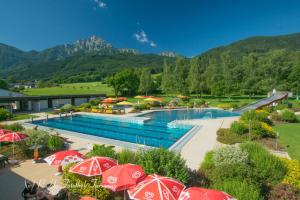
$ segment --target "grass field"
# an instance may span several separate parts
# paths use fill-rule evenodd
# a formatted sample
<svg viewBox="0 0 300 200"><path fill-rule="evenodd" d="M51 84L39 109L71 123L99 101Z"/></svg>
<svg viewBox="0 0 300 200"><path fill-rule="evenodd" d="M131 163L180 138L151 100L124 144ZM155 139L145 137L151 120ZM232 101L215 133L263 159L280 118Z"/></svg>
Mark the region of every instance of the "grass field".
<svg viewBox="0 0 300 200"><path fill-rule="evenodd" d="M300 161L300 123L289 123L287 124L279 124L275 126L275 129L279 132L280 136L279 135L281 144L285 146L286 147L289 154L293 159L296 159ZM298 118L300 121L300 116Z"/></svg>
<svg viewBox="0 0 300 200"><path fill-rule="evenodd" d="M64 84L60 84L62 85L56 87L42 88L38 88L26 89L22 92L27 95L33 96L46 95L55 95L76 94L104 94L111 95L113 94L113 90L105 84L103 84L100 82L91 82L87 83L80 83Z"/></svg>
<svg viewBox="0 0 300 200"><path fill-rule="evenodd" d="M27 114L19 114L15 116L12 118L13 121L20 120L30 119L31 117L36 118L39 116Z"/></svg>

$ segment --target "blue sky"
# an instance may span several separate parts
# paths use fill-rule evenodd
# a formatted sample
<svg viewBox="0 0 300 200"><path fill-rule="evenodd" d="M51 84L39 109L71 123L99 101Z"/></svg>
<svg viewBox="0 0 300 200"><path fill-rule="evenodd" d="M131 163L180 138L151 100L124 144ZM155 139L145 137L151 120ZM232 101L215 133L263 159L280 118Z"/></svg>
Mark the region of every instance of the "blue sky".
<svg viewBox="0 0 300 200"><path fill-rule="evenodd" d="M70 43L94 35L100 36L117 47L135 48L146 53L159 52L167 50L171 50L186 56L193 56L212 48L223 45L252 36L261 35L276 35L300 32L300 1L295 0L192 0L93 0L0 0L0 43L8 44L24 50L41 50L59 44Z"/></svg>

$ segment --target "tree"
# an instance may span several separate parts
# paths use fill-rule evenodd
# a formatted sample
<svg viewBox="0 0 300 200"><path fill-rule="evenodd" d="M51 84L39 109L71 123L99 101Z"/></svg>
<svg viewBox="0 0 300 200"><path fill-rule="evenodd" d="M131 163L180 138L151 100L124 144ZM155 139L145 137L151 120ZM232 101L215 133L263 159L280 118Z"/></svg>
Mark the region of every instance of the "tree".
<svg viewBox="0 0 300 200"><path fill-rule="evenodd" d="M6 81L2 79L0 79L0 89L8 89L8 85Z"/></svg>
<svg viewBox="0 0 300 200"><path fill-rule="evenodd" d="M148 93L153 91L153 86L154 86L150 71L149 70L145 68L146 69L143 69L140 77L139 92L144 94L148 95Z"/></svg>
<svg viewBox="0 0 300 200"><path fill-rule="evenodd" d="M127 95L131 96L137 93L139 85L139 81L140 81L138 76L133 69L126 69L122 71L117 73L109 78L108 79L107 81L109 86L113 87L115 94L115 96L118 96L119 94L123 95Z"/></svg>
<svg viewBox="0 0 300 200"><path fill-rule="evenodd" d="M188 79L189 87L189 92L192 93L202 94L202 93L204 89L204 83L202 80L202 73L200 67L200 58L193 58L191 61L191 67L189 71Z"/></svg>
<svg viewBox="0 0 300 200"><path fill-rule="evenodd" d="M187 94L189 93L188 88L187 78L189 69L189 61L183 58L179 58L179 56L176 60L175 65L174 75L175 79L175 84L176 92L180 93L181 94Z"/></svg>
<svg viewBox="0 0 300 200"><path fill-rule="evenodd" d="M174 92L174 83L175 85L173 70L172 66L168 64L166 60L164 60L164 66L162 75L161 88L164 93L170 93Z"/></svg>

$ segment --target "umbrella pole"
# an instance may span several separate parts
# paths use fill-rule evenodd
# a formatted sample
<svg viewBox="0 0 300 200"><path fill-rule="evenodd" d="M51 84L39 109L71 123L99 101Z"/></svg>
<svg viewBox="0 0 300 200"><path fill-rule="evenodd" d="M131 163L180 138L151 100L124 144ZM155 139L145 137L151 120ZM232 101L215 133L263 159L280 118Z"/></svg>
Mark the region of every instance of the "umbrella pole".
<svg viewBox="0 0 300 200"><path fill-rule="evenodd" d="M12 157L14 161L14 141L12 145L13 150L13 154Z"/></svg>

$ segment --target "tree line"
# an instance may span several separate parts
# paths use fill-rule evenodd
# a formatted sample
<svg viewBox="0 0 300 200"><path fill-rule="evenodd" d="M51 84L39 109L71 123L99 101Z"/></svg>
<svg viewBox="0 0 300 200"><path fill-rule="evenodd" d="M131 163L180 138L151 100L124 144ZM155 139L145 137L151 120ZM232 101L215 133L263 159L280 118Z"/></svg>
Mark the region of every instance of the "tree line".
<svg viewBox="0 0 300 200"><path fill-rule="evenodd" d="M296 51L291 51L284 49L275 49L262 54L254 52L241 55L237 55L229 51L225 51L217 55L205 54L190 59L181 57L177 57L175 62L164 61L162 73L153 75L151 68L135 69L126 69L116 73L107 79L107 83L113 87L116 95L134 95L138 93L145 94L155 93L174 94L209 94L217 96L250 95L265 94L274 88L281 91L291 91L298 95L300 86L300 52Z"/></svg>

